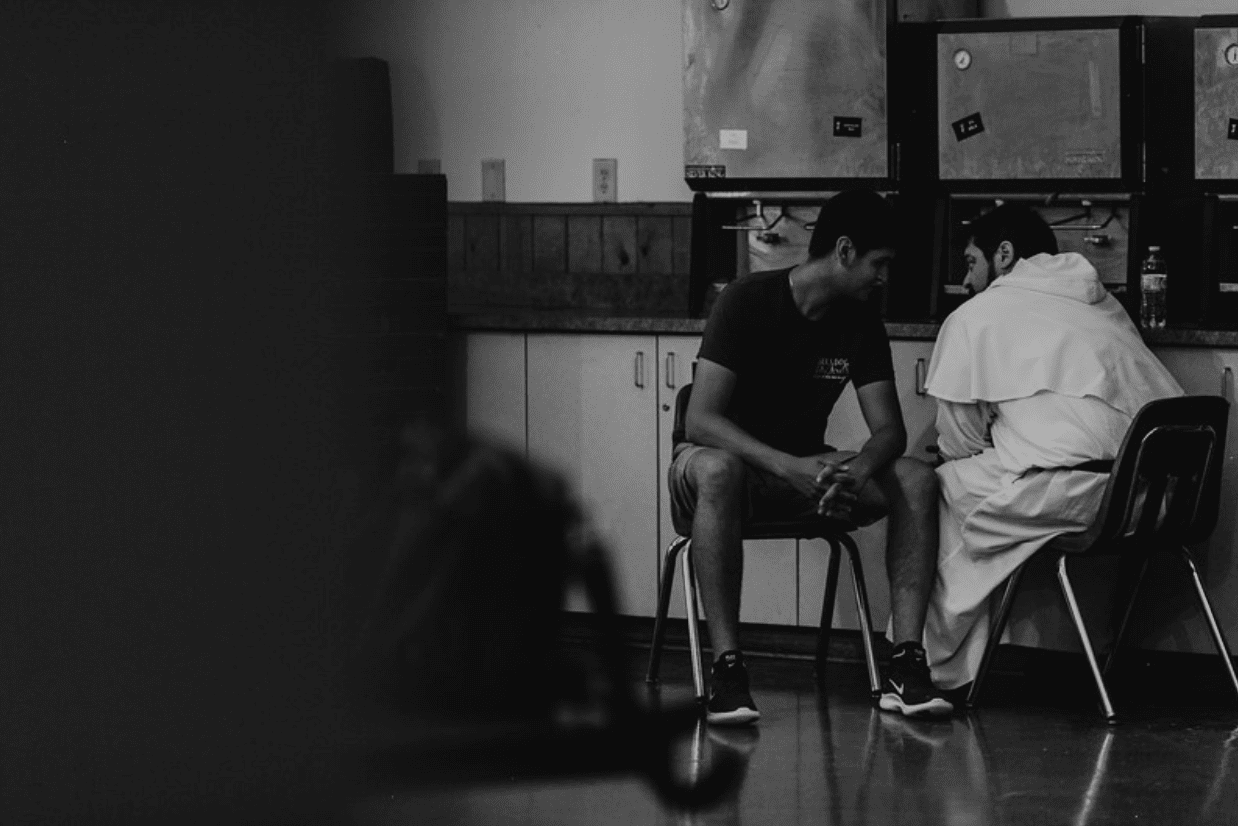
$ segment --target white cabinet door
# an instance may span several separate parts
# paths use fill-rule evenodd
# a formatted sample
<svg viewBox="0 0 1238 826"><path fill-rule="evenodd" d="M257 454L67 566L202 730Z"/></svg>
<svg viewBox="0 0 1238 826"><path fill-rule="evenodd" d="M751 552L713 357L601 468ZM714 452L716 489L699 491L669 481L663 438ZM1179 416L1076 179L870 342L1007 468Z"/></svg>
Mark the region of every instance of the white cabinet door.
<svg viewBox="0 0 1238 826"><path fill-rule="evenodd" d="M1238 645L1238 508L1234 507L1238 499L1238 400L1235 396L1235 376L1238 372L1238 351L1195 348L1160 348L1156 353L1189 395L1216 395L1223 392L1231 406L1217 525L1209 540L1191 549L1219 623L1231 646ZM1214 653L1215 649L1185 573L1180 566L1161 562L1158 570L1164 575L1146 583L1136 611L1148 619L1142 626L1151 629L1146 639L1131 643L1162 650ZM1156 570L1150 570L1149 577L1154 577Z"/></svg>
<svg viewBox="0 0 1238 826"><path fill-rule="evenodd" d="M908 438L906 455L925 460L933 458L924 450L925 446L936 442L935 422L936 406L932 397L918 393L932 352L933 341L892 341L891 347L897 389ZM853 535L860 550L874 630L883 631L890 616L889 588L885 561L886 523L883 519L875 524L858 530ZM799 625L812 627L819 626L829 545L821 540L799 542ZM858 450L869 437L854 389L848 385L832 412L825 440L838 449ZM848 629L859 629L849 565L842 560L832 627Z"/></svg>
<svg viewBox="0 0 1238 826"><path fill-rule="evenodd" d="M745 559L740 618L741 622L794 625L796 621L796 544L794 540L763 540L744 542ZM675 395L682 386L691 382L693 365L701 343L701 336L662 335L658 337L659 486L660 496L659 545L663 550L675 536L671 522L667 475L671 459ZM682 586L678 581L681 569L676 572L677 586L670 605L670 617L684 617Z"/></svg>
<svg viewBox="0 0 1238 826"><path fill-rule="evenodd" d="M470 434L512 447L524 455L526 451L525 368L525 333L476 332L467 334L465 339L466 355L465 379L466 387L466 428Z"/></svg>
<svg viewBox="0 0 1238 826"><path fill-rule="evenodd" d="M656 359L656 342L654 336L553 334L528 334L528 449L530 458L560 472L571 485L610 553L620 614L653 616L656 599L658 485ZM569 610L588 609L577 594L569 599Z"/></svg>
<svg viewBox="0 0 1238 826"><path fill-rule="evenodd" d="M779 540L748 540L744 542L744 570L740 622L792 625L797 624L797 542L792 539Z"/></svg>
<svg viewBox="0 0 1238 826"><path fill-rule="evenodd" d="M934 341L893 341L891 346L900 405L908 436L908 445L905 455L931 462L935 460L935 455L928 452L925 447L936 445L937 435L935 424L937 408L935 399L922 390L932 353Z"/></svg>

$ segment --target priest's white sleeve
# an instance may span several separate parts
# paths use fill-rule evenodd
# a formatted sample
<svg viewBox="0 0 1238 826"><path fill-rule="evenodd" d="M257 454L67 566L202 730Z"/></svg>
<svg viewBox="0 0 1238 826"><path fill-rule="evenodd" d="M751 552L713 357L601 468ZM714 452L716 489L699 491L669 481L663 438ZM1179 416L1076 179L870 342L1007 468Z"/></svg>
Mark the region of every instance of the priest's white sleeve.
<svg viewBox="0 0 1238 826"><path fill-rule="evenodd" d="M992 406L985 402L962 403L938 399L936 423L939 453L944 460L951 461L979 454L992 446L989 430L992 417Z"/></svg>

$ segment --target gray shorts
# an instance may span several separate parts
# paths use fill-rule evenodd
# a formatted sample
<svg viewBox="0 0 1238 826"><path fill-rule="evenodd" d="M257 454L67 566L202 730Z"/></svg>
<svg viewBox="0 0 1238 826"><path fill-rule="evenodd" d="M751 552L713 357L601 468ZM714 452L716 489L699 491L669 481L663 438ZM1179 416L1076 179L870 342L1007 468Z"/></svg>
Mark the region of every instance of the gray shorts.
<svg viewBox="0 0 1238 826"><path fill-rule="evenodd" d="M746 493L743 520L745 524L756 521L804 521L817 518L818 499L805 496L778 476L751 465L746 465L745 482ZM668 472L668 480L672 525L680 536L690 536L695 509L696 493L689 480L688 468L696 455L707 448L703 446L684 442L676 446ZM871 524L884 516L884 511L868 508L855 516L857 525ZM835 448L823 444L822 452L835 452Z"/></svg>

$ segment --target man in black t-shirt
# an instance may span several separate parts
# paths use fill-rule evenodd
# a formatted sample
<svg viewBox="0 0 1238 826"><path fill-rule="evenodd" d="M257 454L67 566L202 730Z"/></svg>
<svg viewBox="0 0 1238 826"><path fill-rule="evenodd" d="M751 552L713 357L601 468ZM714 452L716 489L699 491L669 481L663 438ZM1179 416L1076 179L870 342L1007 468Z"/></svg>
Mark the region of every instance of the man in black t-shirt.
<svg viewBox="0 0 1238 826"><path fill-rule="evenodd" d="M931 683L921 642L928 595L933 583L937 540L937 479L931 466L904 456L906 435L895 385L889 344L880 317L865 299L884 282L894 253L892 210L882 197L870 191L848 191L832 197L820 210L805 262L789 269L758 273L736 280L721 293L707 322L685 419L685 432L677 435L669 477L675 530L692 537L692 554L715 659L707 717L714 724L743 724L758 719L737 637L743 562L742 529L747 520L837 518L860 526L888 516L887 566L890 578L894 653L882 687L881 708L911 715L949 714L952 708ZM823 443L827 419L846 383L853 382L870 437L859 452L835 451Z"/></svg>

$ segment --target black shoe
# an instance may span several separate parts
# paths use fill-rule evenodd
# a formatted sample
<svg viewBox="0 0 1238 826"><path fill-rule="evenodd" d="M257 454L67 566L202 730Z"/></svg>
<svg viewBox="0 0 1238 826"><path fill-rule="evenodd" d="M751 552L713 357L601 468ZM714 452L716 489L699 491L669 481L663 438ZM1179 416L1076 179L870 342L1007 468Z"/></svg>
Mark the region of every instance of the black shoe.
<svg viewBox="0 0 1238 826"><path fill-rule="evenodd" d="M879 703L882 710L899 712L908 717L945 716L953 713L953 706L932 683L924 650L919 644L907 642L895 647L883 685L883 691Z"/></svg>
<svg viewBox="0 0 1238 826"><path fill-rule="evenodd" d="M755 722L760 716L750 693L748 676L740 651L729 651L723 653L714 664L711 673L711 692L707 707L707 719L709 723L719 725L741 725Z"/></svg>

